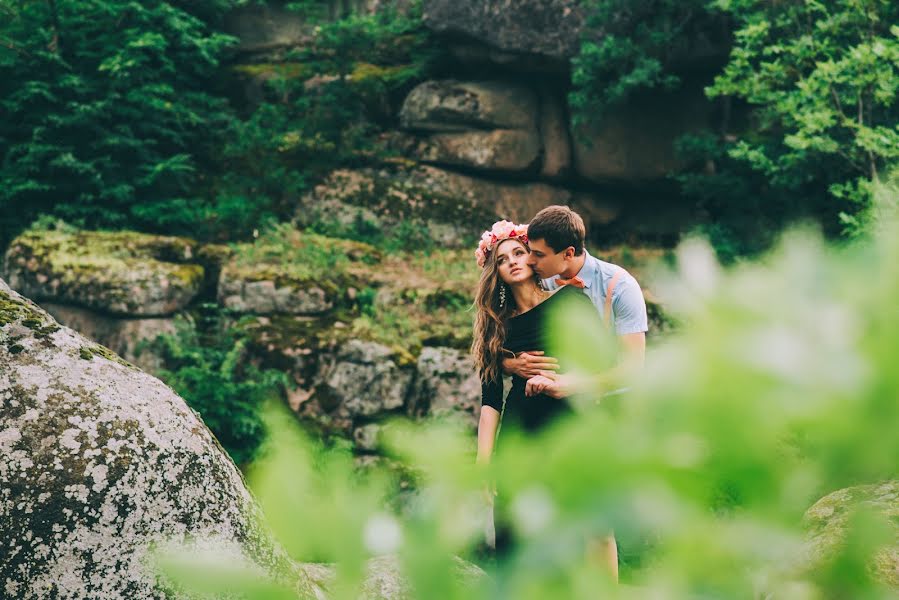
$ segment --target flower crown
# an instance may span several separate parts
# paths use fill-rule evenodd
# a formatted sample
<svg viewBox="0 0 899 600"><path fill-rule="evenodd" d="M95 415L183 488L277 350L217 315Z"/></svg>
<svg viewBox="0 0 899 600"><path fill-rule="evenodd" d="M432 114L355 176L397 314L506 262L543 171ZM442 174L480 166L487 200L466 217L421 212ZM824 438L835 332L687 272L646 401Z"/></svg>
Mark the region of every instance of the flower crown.
<svg viewBox="0 0 899 600"><path fill-rule="evenodd" d="M506 220L502 220L494 223L490 230L484 231L478 244L478 248L475 252L478 266L482 268L485 266L487 257L491 251L495 248L498 243L506 239L517 238L524 244L528 244L527 230L529 225L525 224L518 225Z"/></svg>

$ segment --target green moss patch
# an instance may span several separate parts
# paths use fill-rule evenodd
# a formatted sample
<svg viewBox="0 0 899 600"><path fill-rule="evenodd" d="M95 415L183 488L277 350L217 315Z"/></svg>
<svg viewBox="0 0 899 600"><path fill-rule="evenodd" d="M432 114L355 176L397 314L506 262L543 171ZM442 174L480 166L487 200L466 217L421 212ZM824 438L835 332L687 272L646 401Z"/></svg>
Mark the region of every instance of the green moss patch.
<svg viewBox="0 0 899 600"><path fill-rule="evenodd" d="M282 224L267 231L252 244L241 244L233 246L233 257L227 266L230 276L247 281L273 281L277 287L316 285L322 288L330 296L340 295L349 287L359 285L360 276L382 260L382 252L367 244L347 240L331 238L313 233L299 231L288 224Z"/></svg>
<svg viewBox="0 0 899 600"><path fill-rule="evenodd" d="M137 367L121 358L107 347L98 344L94 344L89 346L82 346L79 350L79 357L85 360L91 360L95 357L100 357L133 369L137 369Z"/></svg>
<svg viewBox="0 0 899 600"><path fill-rule="evenodd" d="M46 337L59 329L58 325L30 306L24 301L15 299L7 293L0 291L0 327L12 323L17 322L33 331L36 337Z"/></svg>

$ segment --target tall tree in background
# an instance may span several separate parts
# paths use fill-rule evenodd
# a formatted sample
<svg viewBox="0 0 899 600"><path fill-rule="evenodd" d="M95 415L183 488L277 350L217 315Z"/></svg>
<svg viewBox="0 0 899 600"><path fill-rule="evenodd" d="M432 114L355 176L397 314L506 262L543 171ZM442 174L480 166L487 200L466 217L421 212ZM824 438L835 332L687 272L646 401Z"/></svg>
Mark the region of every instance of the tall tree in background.
<svg viewBox="0 0 899 600"><path fill-rule="evenodd" d="M735 43L728 65L707 91L710 97L732 96L747 101L753 116L749 130L728 148L730 158L745 163L775 186L793 193L826 194L864 206L871 200L871 185L892 161L899 159L899 4L892 0L834 0L819 2L769 2L758 0L717 0L713 6L730 14L737 24ZM853 225L854 218L844 213L843 220ZM845 208L850 214L856 210L848 204Z"/></svg>
<svg viewBox="0 0 899 600"><path fill-rule="evenodd" d="M234 2L230 0L183 2L107 0L0 0L0 158L0 235L9 235L40 213L50 213L90 226L142 225L147 228L184 229L202 217L203 205L192 200L201 162L214 145L230 114L225 101L207 91L223 53L235 40L210 28Z"/></svg>

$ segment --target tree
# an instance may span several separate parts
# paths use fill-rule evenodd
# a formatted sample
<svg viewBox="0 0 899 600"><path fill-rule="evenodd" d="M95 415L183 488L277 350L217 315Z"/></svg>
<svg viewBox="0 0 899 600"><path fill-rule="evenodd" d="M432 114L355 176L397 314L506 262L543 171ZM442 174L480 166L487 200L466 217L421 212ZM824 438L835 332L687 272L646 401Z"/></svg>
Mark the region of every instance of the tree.
<svg viewBox="0 0 899 600"><path fill-rule="evenodd" d="M225 50L236 41L211 27L234 2L223 0L183 3L156 0L138 3L121 0L34 0L0 4L0 103L5 117L0 121L0 201L0 237L8 237L40 213L51 213L90 226L187 227L202 216L202 205L191 199L204 159L217 143L217 133L231 116L225 100L207 91Z"/></svg>
<svg viewBox="0 0 899 600"><path fill-rule="evenodd" d="M871 200L871 184L889 163L899 158L899 4L888 0L832 0L821 2L765 2L758 0L717 0L712 5L730 15L737 24L735 43L727 65L706 93L712 98L729 96L747 101L751 109L752 125L729 146L728 155L764 176L773 186L789 192L815 195L820 199L826 194L864 206ZM853 222L851 217L844 214L844 221Z"/></svg>

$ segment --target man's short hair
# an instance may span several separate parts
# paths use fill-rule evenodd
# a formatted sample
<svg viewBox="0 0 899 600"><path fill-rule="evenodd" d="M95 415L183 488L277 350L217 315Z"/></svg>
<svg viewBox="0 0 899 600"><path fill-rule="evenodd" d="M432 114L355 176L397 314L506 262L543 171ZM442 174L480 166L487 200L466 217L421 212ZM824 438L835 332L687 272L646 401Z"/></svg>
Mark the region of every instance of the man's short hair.
<svg viewBox="0 0 899 600"><path fill-rule="evenodd" d="M528 238L532 240L542 240L557 253L571 246L575 248L575 255L579 256L584 252L586 230L584 223L581 217L567 206L557 205L551 205L539 211L530 222L528 226Z"/></svg>

